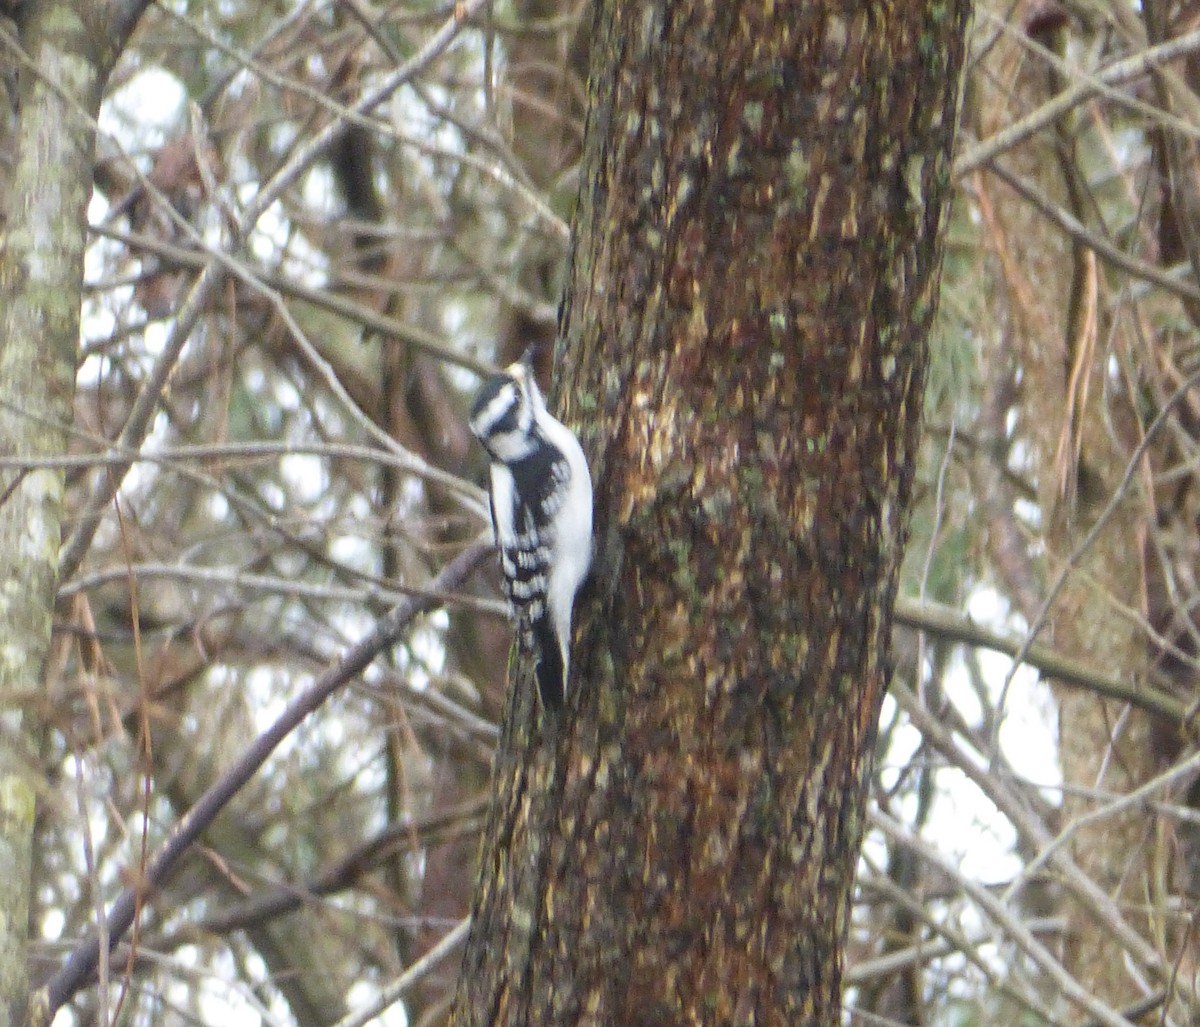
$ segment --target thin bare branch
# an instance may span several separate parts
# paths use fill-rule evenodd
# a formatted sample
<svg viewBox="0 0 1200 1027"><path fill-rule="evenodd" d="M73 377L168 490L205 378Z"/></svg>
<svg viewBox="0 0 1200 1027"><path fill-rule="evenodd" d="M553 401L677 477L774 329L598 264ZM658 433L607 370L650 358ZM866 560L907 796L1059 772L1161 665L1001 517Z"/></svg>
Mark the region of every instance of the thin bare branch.
<svg viewBox="0 0 1200 1027"><path fill-rule="evenodd" d="M188 339L209 304L217 285L224 279L232 253L240 248L263 214L328 147L347 125L337 118L293 149L288 159L248 202L234 231L221 250L212 254L194 281L173 320L167 340L119 434L118 443L122 449L137 449L143 441L168 379ZM410 59L364 93L351 109L356 114L368 114L438 58L456 38L465 22L486 0L462 0L443 24ZM97 476L92 485L91 494L63 548L59 566L60 580L70 578L80 566L104 513L124 479L130 465L120 465Z"/></svg>
<svg viewBox="0 0 1200 1027"><path fill-rule="evenodd" d="M1074 84L1023 118L963 153L954 163L953 173L956 178L964 178L972 172L989 165L998 157L1039 131L1052 125L1067 112L1099 94L1112 100L1144 109L1144 104L1113 89L1146 75L1156 67L1200 50L1200 30L1195 30L1157 46L1151 47L1091 74L1066 65L1061 66L1063 73L1077 80ZM1195 136L1200 130L1163 112L1155 111L1156 116L1171 121L1170 128ZM1054 58L1043 50L1038 51L1048 60Z"/></svg>
<svg viewBox="0 0 1200 1027"><path fill-rule="evenodd" d="M412 986L425 976L466 940L470 927L470 917L461 920L434 946L402 974L386 986L372 1003L339 1021L334 1027L362 1027L401 999Z"/></svg>
<svg viewBox="0 0 1200 1027"><path fill-rule="evenodd" d="M1015 658L1020 654L1025 663L1047 676L1067 684L1089 689L1106 698L1116 699L1183 725L1191 709L1168 692L1148 684L1137 685L1107 676L1097 669L1063 656L1049 647L1037 644L1026 646L1022 640L1007 637L979 626L958 611L926 601L922 603L901 597L896 604L894 617L896 622L917 630L930 632L944 639L989 649Z"/></svg>
<svg viewBox="0 0 1200 1027"><path fill-rule="evenodd" d="M435 607L432 601L411 598L393 608L363 640L348 648L337 663L318 676L311 687L290 703L277 720L204 793L177 824L161 847L149 858L139 885L123 892L108 910L108 945L116 943L131 925L136 907L158 889L179 858L288 735L335 692L363 671L383 650L397 641L415 616ZM92 934L73 951L56 975L36 994L31 1004L32 1027L46 1027L57 1011L93 976L99 958L100 939ZM479 541L463 551L440 572L432 583L435 590L450 591L462 584L491 549L489 545Z"/></svg>

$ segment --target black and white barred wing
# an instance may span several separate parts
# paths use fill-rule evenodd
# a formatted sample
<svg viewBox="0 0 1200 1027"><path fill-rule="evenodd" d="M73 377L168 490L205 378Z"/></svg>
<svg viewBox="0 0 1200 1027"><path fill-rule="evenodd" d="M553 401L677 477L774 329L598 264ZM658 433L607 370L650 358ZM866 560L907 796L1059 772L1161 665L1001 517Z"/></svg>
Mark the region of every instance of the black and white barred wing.
<svg viewBox="0 0 1200 1027"><path fill-rule="evenodd" d="M501 562L503 588L516 616L521 648L536 661L536 673L543 704L561 706L564 694L564 661L553 612L549 607L550 576L556 556L555 519L562 502L562 485L570 478L570 463L560 455L554 458L540 452L514 465L492 465L492 510Z"/></svg>

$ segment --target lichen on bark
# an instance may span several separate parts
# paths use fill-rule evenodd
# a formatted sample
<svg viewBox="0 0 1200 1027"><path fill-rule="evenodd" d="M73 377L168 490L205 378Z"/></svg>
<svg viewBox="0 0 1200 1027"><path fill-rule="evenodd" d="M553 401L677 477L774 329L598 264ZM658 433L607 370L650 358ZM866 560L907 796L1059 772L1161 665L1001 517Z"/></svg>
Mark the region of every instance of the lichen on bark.
<svg viewBox="0 0 1200 1027"><path fill-rule="evenodd" d="M20 39L30 64L20 69L21 87L11 137L3 140L5 150L15 155L2 200L5 238L0 257L0 434L6 454L27 459L62 456L71 419L83 278L83 257L94 160L94 126L104 82L144 3L120 0L83 6L59 0L32 0L23 6ZM31 878L30 860L36 790L41 676L50 640L62 522L63 472L36 468L28 472L9 472L0 483L0 702L4 729L0 744L0 1027L25 1023L30 985L25 958Z"/></svg>

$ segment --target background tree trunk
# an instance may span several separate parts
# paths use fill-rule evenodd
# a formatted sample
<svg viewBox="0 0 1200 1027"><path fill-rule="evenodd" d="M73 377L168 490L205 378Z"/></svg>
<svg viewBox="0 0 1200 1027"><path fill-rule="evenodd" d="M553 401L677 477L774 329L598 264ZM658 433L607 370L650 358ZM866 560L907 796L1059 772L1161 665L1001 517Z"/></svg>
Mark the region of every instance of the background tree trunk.
<svg viewBox="0 0 1200 1027"><path fill-rule="evenodd" d="M1147 653L1141 626L1127 611L1142 610L1149 590L1140 546L1147 533L1140 499L1135 493L1106 513L1142 433L1125 382L1112 380L1112 354L1135 352L1144 345L1143 328L1112 300L1093 249L1082 242L1043 231L1039 214L1003 179L1029 181L1090 230L1101 231L1103 223L1088 180L1080 112L1072 111L1004 158L1000 181L980 176L976 184L989 237L1003 267L1003 286L995 290L993 301L1005 311L996 349L1014 353L1022 372L1023 417L1034 442L1030 449L1044 517L1047 579L1052 582L1066 561L1073 560L1078 572L1067 577L1047 616L1045 632L1061 653L1108 668L1122 679L1135 680L1147 672ZM1079 689L1060 686L1056 690L1060 763L1065 784L1058 824L1075 824L1070 852L1075 864L1125 911L1147 938L1157 859L1143 814L1133 809L1088 820L1099 794L1125 794L1152 777L1159 759L1149 717ZM1068 44L1067 22L1039 16L1038 4L1021 6L1023 33L998 39L991 57L997 74L980 85L977 134L984 139L1004 126L1006 108L1034 109L1071 85L1060 72L1028 59L1029 40L1062 57ZM1090 993L1119 1010L1142 998L1142 982L1122 967L1127 940L1116 930L1097 928L1094 911L1069 899L1058 908L1067 927L1062 946L1062 961ZM1028 624L1038 618L1042 596L1020 606ZM1088 539L1103 512L1106 527Z"/></svg>
<svg viewBox="0 0 1200 1027"><path fill-rule="evenodd" d="M830 3L763 5L691 3L596 4L590 110L560 366L570 419L581 428L597 482L598 556L590 601L583 602L571 702L561 722L537 719L527 676L512 693L496 768L497 799L485 839L482 878L453 1022L460 1024L591 1023L836 1023L839 1012L842 946L862 825L868 756L887 680L885 650L910 497L928 328L933 314L967 7L915 2L851 12Z"/></svg>
<svg viewBox="0 0 1200 1027"><path fill-rule="evenodd" d="M72 2L27 4L20 38L30 62L24 67L7 47L5 58L21 83L17 116L8 126L16 158L4 203L5 243L0 258L0 434L6 454L29 458L64 454L71 419L78 343L86 217L93 170L93 128L105 79L142 6L138 3L94 5L87 14ZM5 717L0 753L0 1027L23 1023L29 987L26 960L31 878L30 856L38 772L42 669L50 641L63 508L62 470L39 468L26 473L6 472L0 490L0 701Z"/></svg>

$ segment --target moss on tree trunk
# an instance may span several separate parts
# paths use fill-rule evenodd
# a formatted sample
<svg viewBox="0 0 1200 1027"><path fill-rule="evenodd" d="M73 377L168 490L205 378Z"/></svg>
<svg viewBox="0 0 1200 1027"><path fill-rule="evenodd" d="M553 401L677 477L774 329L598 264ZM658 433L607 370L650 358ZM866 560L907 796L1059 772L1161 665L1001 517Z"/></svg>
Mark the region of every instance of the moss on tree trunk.
<svg viewBox="0 0 1200 1027"><path fill-rule="evenodd" d="M598 555L593 583L579 610L571 699L564 719L538 724L528 680L520 679L510 700L496 771L497 799L484 843L482 877L454 1020L455 1024L836 1024L839 1016L841 963L873 735L887 680L886 648L913 478L928 330L933 315L967 8L955 3L678 3L599 2L595 11L590 109L558 378L568 420L580 428L597 480Z"/></svg>

